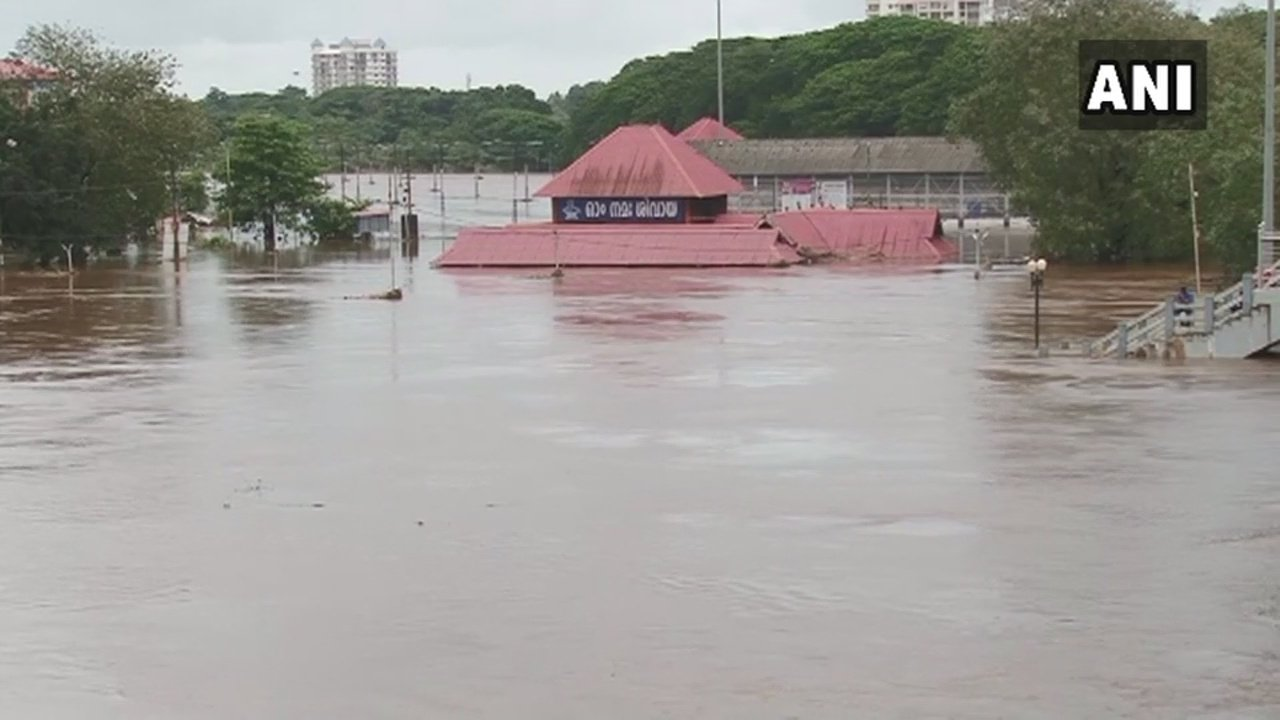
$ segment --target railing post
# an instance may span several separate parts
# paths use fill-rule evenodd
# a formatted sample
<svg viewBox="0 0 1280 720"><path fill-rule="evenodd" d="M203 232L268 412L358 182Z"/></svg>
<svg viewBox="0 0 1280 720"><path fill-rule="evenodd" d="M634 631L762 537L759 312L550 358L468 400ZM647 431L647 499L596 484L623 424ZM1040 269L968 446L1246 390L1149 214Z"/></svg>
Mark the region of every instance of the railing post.
<svg viewBox="0 0 1280 720"><path fill-rule="evenodd" d="M1215 299L1213 295L1209 295L1205 298L1204 313L1205 311L1204 331L1208 334L1213 334L1215 325L1214 321Z"/></svg>
<svg viewBox="0 0 1280 720"><path fill-rule="evenodd" d="M1252 313L1254 298L1254 277L1252 272L1244 274L1242 281L1242 311L1246 316Z"/></svg>
<svg viewBox="0 0 1280 720"><path fill-rule="evenodd" d="M1165 330L1164 334L1166 344L1172 340L1175 330L1175 304L1168 300L1165 304L1165 319L1164 317Z"/></svg>
<svg viewBox="0 0 1280 720"><path fill-rule="evenodd" d="M1118 330L1117 345L1117 357L1122 359L1127 358L1128 352L1128 348L1129 322L1122 322L1119 326Z"/></svg>

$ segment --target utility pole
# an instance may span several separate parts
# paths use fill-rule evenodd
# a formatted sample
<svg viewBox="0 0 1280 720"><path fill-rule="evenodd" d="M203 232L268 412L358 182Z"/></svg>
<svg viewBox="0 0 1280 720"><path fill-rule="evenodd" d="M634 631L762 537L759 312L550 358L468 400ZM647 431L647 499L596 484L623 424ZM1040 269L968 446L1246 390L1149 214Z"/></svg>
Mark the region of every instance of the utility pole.
<svg viewBox="0 0 1280 720"><path fill-rule="evenodd" d="M1197 193L1195 187L1194 165L1188 162L1188 171L1190 194L1194 260L1195 271L1196 291L1197 297L1202 293L1201 280L1200 251L1200 235L1197 214Z"/></svg>
<svg viewBox="0 0 1280 720"><path fill-rule="evenodd" d="M412 174L410 170L406 169L404 178L405 188L406 210L410 215L413 211L412 192Z"/></svg>
<svg viewBox="0 0 1280 720"><path fill-rule="evenodd" d="M518 146L514 141L512 144L512 177L513 181L512 190L512 224L518 223L518 175Z"/></svg>
<svg viewBox="0 0 1280 720"><path fill-rule="evenodd" d="M181 225L180 216L180 207L178 181L176 165L171 163L170 171L171 195L173 218L173 237L174 241L173 258L176 267L181 262L180 247L180 229ZM68 258L70 258L70 251L68 251Z"/></svg>
<svg viewBox="0 0 1280 720"><path fill-rule="evenodd" d="M1276 37L1275 0L1267 0L1266 51L1264 141L1263 214L1258 243L1258 269L1259 275L1269 259L1274 261L1267 245L1274 243L1275 237L1274 196L1275 192L1275 117L1276 69L1275 65Z"/></svg>
<svg viewBox="0 0 1280 720"><path fill-rule="evenodd" d="M446 200L445 171L446 159L444 146L437 142L436 147L439 159L438 167L438 183L439 205L441 236L441 250L444 251L444 239L447 232L446 223Z"/></svg>
<svg viewBox="0 0 1280 720"><path fill-rule="evenodd" d="M722 0L716 0L717 46L717 84L718 118L719 122L723 125L725 121L724 104L724 98L723 51L722 24Z"/></svg>
<svg viewBox="0 0 1280 720"><path fill-rule="evenodd" d="M340 151L341 179L341 199L345 202L347 199L346 187L347 189L347 167L345 149L345 144L341 143L339 147Z"/></svg>
<svg viewBox="0 0 1280 720"><path fill-rule="evenodd" d="M231 191L232 180L231 167L231 146L229 142L226 149L226 194L224 199L228 201L226 210L229 240L234 246L235 240L235 233L233 211L229 198Z"/></svg>

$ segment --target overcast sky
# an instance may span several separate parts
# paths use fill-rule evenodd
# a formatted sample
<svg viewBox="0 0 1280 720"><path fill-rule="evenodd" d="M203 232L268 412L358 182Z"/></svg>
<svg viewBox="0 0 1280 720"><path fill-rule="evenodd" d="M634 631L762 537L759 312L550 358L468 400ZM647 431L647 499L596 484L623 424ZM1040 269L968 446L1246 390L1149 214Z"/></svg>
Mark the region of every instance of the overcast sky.
<svg viewBox="0 0 1280 720"><path fill-rule="evenodd" d="M64 23L92 29L117 46L164 49L179 58L182 90L198 98L214 85L229 92L275 90L289 83L310 87L309 43L316 38L333 43L344 37L382 37L399 52L399 84L463 88L468 72L476 85L521 83L544 95L591 79L608 79L629 59L688 47L715 32L715 0L0 0L0 47L10 49L27 26L37 23ZM770 36L820 28L863 17L866 0L724 0L724 34ZM1193 0L1193 6L1204 15L1239 3L1235 0ZM1261 6L1265 0L1248 0L1250 5Z"/></svg>

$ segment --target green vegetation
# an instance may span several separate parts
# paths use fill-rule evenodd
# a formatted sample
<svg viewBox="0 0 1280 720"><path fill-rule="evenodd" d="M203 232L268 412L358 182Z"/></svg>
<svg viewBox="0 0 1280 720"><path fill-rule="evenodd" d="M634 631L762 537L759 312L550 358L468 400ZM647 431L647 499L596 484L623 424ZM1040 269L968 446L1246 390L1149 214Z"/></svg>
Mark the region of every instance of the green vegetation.
<svg viewBox="0 0 1280 720"><path fill-rule="evenodd" d="M63 78L25 108L19 94L7 93L0 103L0 221L4 245L46 265L70 251L80 256L87 250L118 248L124 238L146 236L157 219L182 202L181 177L197 163L214 138L204 115L196 104L170 93L175 65L170 57L144 52L127 52L106 48L90 33L49 26L32 28L19 43L19 54L61 72Z"/></svg>
<svg viewBox="0 0 1280 720"><path fill-rule="evenodd" d="M272 95L261 93L231 96L214 88L201 102L221 133L229 135L239 117L251 114L267 114L287 118L307 127L310 145L327 170L339 170L342 166L372 168L411 167L426 169L440 163L455 169L471 169L478 164L511 166L513 155L517 165L529 164L532 168L545 167L560 153L564 123L547 101L539 100L531 90L518 86L479 88L469 92L419 88L339 88L312 99L302 89L291 87Z"/></svg>
<svg viewBox="0 0 1280 720"><path fill-rule="evenodd" d="M560 167L622 123L659 122L676 131L716 110L715 45L706 41L692 49L633 61L608 82L590 82L540 100L532 90L514 85L461 92L426 88L339 88L312 99L294 86L273 94L229 95L215 88L201 101L221 132L227 134L239 116L269 112L310 126L313 148L331 171L343 166L429 168L441 163L449 169L468 171L477 165L502 169ZM951 102L971 89L981 33L973 28L896 16L776 39L732 39L725 41L726 111L734 126L748 135L763 137L922 134L942 134Z"/></svg>
<svg viewBox="0 0 1280 720"><path fill-rule="evenodd" d="M726 40L726 112L731 125L753 137L949 134L978 142L997 181L1037 218L1044 252L1066 260L1114 262L1184 260L1192 252L1187 167L1195 165L1202 232L1213 258L1236 267L1252 261L1259 204L1263 14L1243 7L1204 23L1163 0L1023 0L1021 17L982 30L898 16L774 39L744 38ZM165 56L109 50L87 32L38 26L20 43L19 53L62 72L65 78L27 107L18 94L0 92L0 228L6 244L47 262L69 245L108 248L126 238L148 238L156 218L178 209L208 211L208 176L223 180L229 151L233 183L213 198L220 218L228 205L237 223L262 222L272 238L277 220L307 229L324 241L349 239L355 207L326 199L316 174L344 167L468 170L559 167L622 123L657 122L675 130L715 111L715 43L633 61L607 82L590 82L542 99L517 85L470 90L342 88L314 98L292 86L274 94L229 95L216 89L194 104L171 93L174 62ZM1076 40L1111 37L1204 38L1210 41L1212 120L1207 132L1087 132L1076 129Z"/></svg>
<svg viewBox="0 0 1280 720"><path fill-rule="evenodd" d="M351 200L342 200L330 198L322 198L309 206L307 228L321 245L350 243L356 235L355 214L369 205L368 201L358 202Z"/></svg>
<svg viewBox="0 0 1280 720"><path fill-rule="evenodd" d="M1237 268L1252 263L1260 214L1262 96L1264 53L1256 12L1232 10L1210 24L1178 12L1172 4L1155 0L1032 0L1020 19L990 28L979 60L977 89L954 106L952 133L977 141L996 180L1015 192L1017 201L1038 219L1041 249L1049 255L1080 262L1172 261L1188 259L1193 251L1187 166L1195 165L1200 221L1205 242L1216 260ZM1173 38L1209 40L1211 121L1207 131L1125 132L1081 131L1077 126L1077 40L1084 38Z"/></svg>
<svg viewBox="0 0 1280 720"><path fill-rule="evenodd" d="M753 137L873 136L942 134L950 105L972 87L972 70L982 34L973 28L906 17L888 17L775 39L742 38L724 41L726 117L737 130ZM567 137L570 147L578 151L624 122L655 121L677 130L716 111L715 43L711 40L689 50L633 61L608 83L588 89L570 114Z"/></svg>
<svg viewBox="0 0 1280 720"><path fill-rule="evenodd" d="M277 237L276 231L278 223L291 224L314 213L318 207L323 214L330 211L325 203L325 186L318 178L323 169L308 147L304 127L290 120L266 113L242 116L231 131L230 161L234 170L231 181L218 198L219 206L230 209L236 224L259 222L263 225L264 248L268 253L274 251Z"/></svg>

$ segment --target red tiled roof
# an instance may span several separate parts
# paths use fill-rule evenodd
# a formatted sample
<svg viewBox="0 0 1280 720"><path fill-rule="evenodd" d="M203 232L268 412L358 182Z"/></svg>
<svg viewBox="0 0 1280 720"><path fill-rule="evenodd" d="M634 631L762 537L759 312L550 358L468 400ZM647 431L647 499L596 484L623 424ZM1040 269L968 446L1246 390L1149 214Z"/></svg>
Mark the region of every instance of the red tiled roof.
<svg viewBox="0 0 1280 720"><path fill-rule="evenodd" d="M766 213L736 212L728 212L714 217L714 223L719 224L759 226L766 221Z"/></svg>
<svg viewBox="0 0 1280 720"><path fill-rule="evenodd" d="M768 215L768 223L779 230L783 236L800 248L845 259L861 259L874 257L890 260L941 262L951 259L956 251L955 246L943 236L940 217L937 210L811 209L776 213Z"/></svg>
<svg viewBox="0 0 1280 720"><path fill-rule="evenodd" d="M29 81L52 80L56 79L60 76L56 70L38 65L19 59L0 59L0 81L22 80Z"/></svg>
<svg viewBox="0 0 1280 720"><path fill-rule="evenodd" d="M703 140L739 140L746 139L742 135L711 117L703 117L678 134L678 139L686 141Z"/></svg>
<svg viewBox="0 0 1280 720"><path fill-rule="evenodd" d="M633 125L620 127L581 156L536 193L537 197L673 197L696 198L735 194L743 191L743 187L722 169L659 125Z"/></svg>
<svg viewBox="0 0 1280 720"><path fill-rule="evenodd" d="M556 263L568 267L712 267L769 266L792 263L800 259L792 247L781 240L777 231L745 225L678 226L659 229L643 226L608 226L561 228L544 225L517 226L501 228L469 228L462 231L452 246L434 262L438 267L553 267Z"/></svg>

